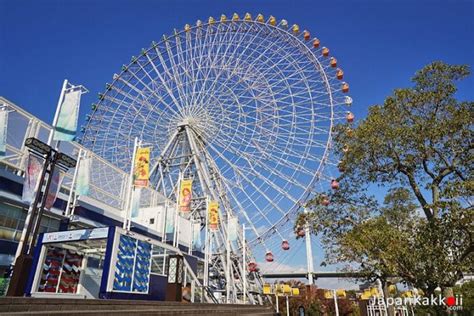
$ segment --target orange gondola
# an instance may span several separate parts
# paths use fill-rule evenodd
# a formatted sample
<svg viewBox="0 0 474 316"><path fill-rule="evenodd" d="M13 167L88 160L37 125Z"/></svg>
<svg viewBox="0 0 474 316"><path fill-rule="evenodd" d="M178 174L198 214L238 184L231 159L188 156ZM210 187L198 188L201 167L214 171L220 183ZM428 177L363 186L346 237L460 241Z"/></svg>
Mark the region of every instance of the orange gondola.
<svg viewBox="0 0 474 316"><path fill-rule="evenodd" d="M337 68L337 59L333 57L330 58L330 63L331 67L335 68L336 66Z"/></svg>
<svg viewBox="0 0 474 316"><path fill-rule="evenodd" d="M314 48L318 48L320 45L320 40L318 38L314 38L313 41L313 46Z"/></svg>
<svg viewBox="0 0 474 316"><path fill-rule="evenodd" d="M343 78L344 73L342 69L338 68L336 71L336 76L338 80L342 80Z"/></svg>
<svg viewBox="0 0 474 316"><path fill-rule="evenodd" d="M344 82L342 85L342 91L343 93L347 93L349 90L349 86L348 84Z"/></svg>
<svg viewBox="0 0 474 316"><path fill-rule="evenodd" d="M300 237L304 237L305 235L305 230L303 228L299 228L297 232L297 235Z"/></svg>
<svg viewBox="0 0 474 316"><path fill-rule="evenodd" d="M339 184L337 180L333 179L331 181L331 187L334 191L335 190L339 189Z"/></svg>
<svg viewBox="0 0 474 316"><path fill-rule="evenodd" d="M322 50L322 55L325 57L329 56L329 49L327 47L323 47Z"/></svg>
<svg viewBox="0 0 474 316"><path fill-rule="evenodd" d="M310 39L310 32L306 30L303 32L304 39L307 41Z"/></svg>

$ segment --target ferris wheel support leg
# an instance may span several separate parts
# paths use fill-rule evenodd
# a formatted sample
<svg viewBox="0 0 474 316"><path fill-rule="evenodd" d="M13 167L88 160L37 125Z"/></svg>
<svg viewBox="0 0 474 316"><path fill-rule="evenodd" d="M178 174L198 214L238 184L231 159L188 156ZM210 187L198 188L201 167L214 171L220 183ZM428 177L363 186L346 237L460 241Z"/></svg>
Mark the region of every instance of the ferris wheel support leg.
<svg viewBox="0 0 474 316"><path fill-rule="evenodd" d="M192 129L185 125L184 127L186 134L191 150L196 167L199 179L201 186L204 190L211 198L215 200L219 200L219 193L212 189L211 178L208 173L208 169L204 165L200 158L201 156L201 148L199 148L195 138L195 133ZM221 243L216 239L216 245L225 245L225 249L227 249L226 226L227 226L225 221L221 221L223 233ZM226 271L227 267L230 263L225 256L223 256L221 251L221 260L224 271ZM217 234L213 234L214 238L218 238ZM228 278L225 283L230 285Z"/></svg>
<svg viewBox="0 0 474 316"><path fill-rule="evenodd" d="M305 226L305 232L306 252L307 261L308 281L309 285L313 285L314 280L313 279L313 271L314 273L313 264L313 260L311 242L311 236L309 226L307 223ZM305 207L304 212L305 213L309 212L308 211Z"/></svg>

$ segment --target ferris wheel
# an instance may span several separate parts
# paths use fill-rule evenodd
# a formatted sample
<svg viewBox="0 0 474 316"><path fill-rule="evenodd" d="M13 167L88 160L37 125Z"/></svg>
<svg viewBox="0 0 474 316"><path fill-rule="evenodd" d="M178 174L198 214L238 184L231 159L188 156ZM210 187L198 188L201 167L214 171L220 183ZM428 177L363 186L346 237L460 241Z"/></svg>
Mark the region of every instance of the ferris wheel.
<svg viewBox="0 0 474 316"><path fill-rule="evenodd" d="M128 65L124 65L93 106L85 127L81 143L123 170L129 171L136 136L152 146L151 161L152 171L151 186L170 198L174 198L176 184L183 173L183 167L191 166L185 159L197 158L187 172L189 177L199 177L195 197L213 193L222 203L224 213L238 216L239 221L252 229L248 233L248 244L264 253L267 261L273 261L275 252L284 253L290 249L293 220L310 197L318 192L337 187L335 168L338 162L333 160L331 150L333 126L339 121L352 121L355 117L348 110L353 100L348 96L349 86L344 80L344 74L329 49L321 44L319 39L297 25L290 25L287 21L269 17L233 14L230 18L223 15L218 19L210 18L174 31L133 57ZM100 176L107 180L106 169Z"/></svg>

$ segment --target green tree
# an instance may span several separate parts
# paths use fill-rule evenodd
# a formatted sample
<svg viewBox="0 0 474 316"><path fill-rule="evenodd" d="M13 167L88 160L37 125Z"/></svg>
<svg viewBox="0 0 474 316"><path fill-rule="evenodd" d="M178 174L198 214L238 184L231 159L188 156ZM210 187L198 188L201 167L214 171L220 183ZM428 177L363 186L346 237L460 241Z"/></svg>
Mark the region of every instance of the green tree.
<svg viewBox="0 0 474 316"><path fill-rule="evenodd" d="M314 197L308 205L313 211L298 218L295 229L309 222L314 233L321 233L328 262L355 262L360 264L365 278L395 275L431 294L437 286L451 287L463 272L472 271L474 246L473 237L474 218L472 204L474 182L472 178L473 160L473 144L474 102L457 100L455 95L457 90L456 83L469 75L469 67L462 65L449 65L442 62L434 62L417 72L413 78L413 87L395 90L382 104L370 107L368 116L355 127L345 124L335 127L335 151L341 153L339 167L343 171L338 179L341 189ZM389 189L384 202L381 206L370 193L377 186ZM329 199L331 204L324 206L323 199Z"/></svg>

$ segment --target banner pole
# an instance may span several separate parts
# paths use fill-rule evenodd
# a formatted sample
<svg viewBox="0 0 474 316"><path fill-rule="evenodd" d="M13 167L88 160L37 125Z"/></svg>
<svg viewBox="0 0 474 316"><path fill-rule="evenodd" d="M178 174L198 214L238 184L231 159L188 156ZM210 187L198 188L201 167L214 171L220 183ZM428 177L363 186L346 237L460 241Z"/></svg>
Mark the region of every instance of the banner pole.
<svg viewBox="0 0 474 316"><path fill-rule="evenodd" d="M209 248L210 246L209 239L209 197L208 195L206 198L206 214L205 218L206 222L205 227L205 248L204 277L204 286L208 286L209 270Z"/></svg>
<svg viewBox="0 0 474 316"><path fill-rule="evenodd" d="M246 304L247 302L247 273L246 266L247 268L246 261L246 242L245 229L246 231L245 223L243 223L242 225L242 229L243 249L242 251L243 255L242 270L243 286L243 303Z"/></svg>
<svg viewBox="0 0 474 316"><path fill-rule="evenodd" d="M226 273L226 300L228 305L231 301L230 296L231 281L231 278L230 273L231 269L230 242L230 217L228 212L227 215L227 220L226 249L227 260Z"/></svg>
<svg viewBox="0 0 474 316"><path fill-rule="evenodd" d="M124 220L123 225L123 229L127 230L128 232L129 228L128 221L130 220L131 206L132 191L135 160L138 144L138 139L139 138L135 137L134 142L134 147L133 151L131 164L129 178L129 184L127 189L126 198L126 204Z"/></svg>
<svg viewBox="0 0 474 316"><path fill-rule="evenodd" d="M71 205L74 201L72 200L76 198L75 190L75 186L78 173L79 169L79 168L83 167L80 164L80 163L83 157L83 152L82 148L79 148L78 156L76 167L74 171L73 177L70 189L70 194L69 194L67 203L66 207L65 216L71 217L74 213L72 209L71 210Z"/></svg>

